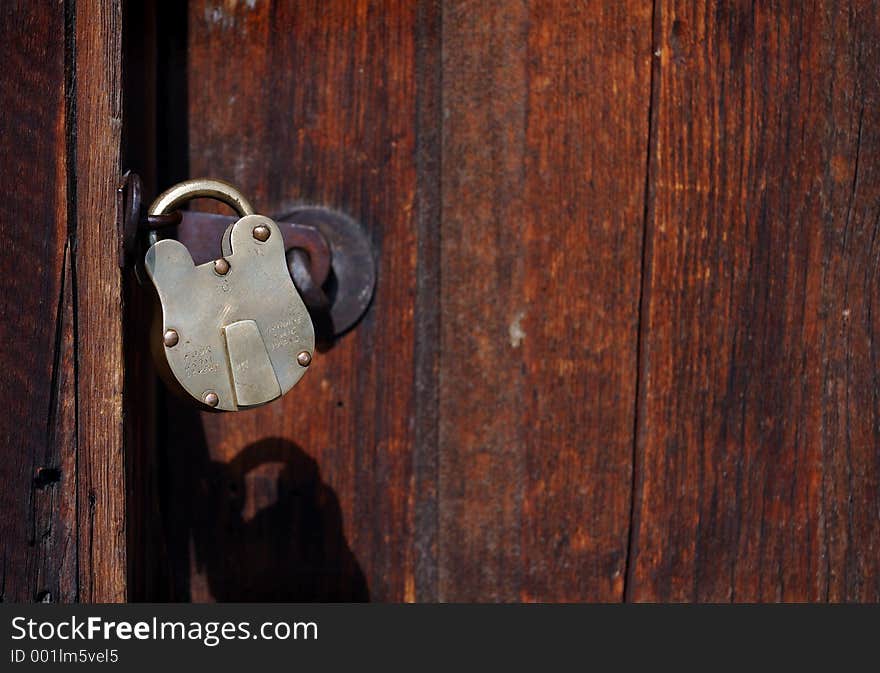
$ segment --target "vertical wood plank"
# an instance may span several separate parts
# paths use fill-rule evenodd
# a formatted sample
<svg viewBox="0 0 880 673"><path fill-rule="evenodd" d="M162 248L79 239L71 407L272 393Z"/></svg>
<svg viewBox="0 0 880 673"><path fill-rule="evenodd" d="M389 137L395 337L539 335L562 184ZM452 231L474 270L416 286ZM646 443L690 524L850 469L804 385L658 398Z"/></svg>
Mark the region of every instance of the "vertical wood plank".
<svg viewBox="0 0 880 673"><path fill-rule="evenodd" d="M523 285L523 259L519 242L523 230L526 105L526 51L528 7L526 2L491 2L480 5L443 3L443 125L441 282L442 296L439 457L439 488L440 524L438 550L440 599L452 601L516 599L521 587L520 523L525 472L522 427L512 410L521 408L523 387L516 365L520 363L508 336Z"/></svg>
<svg viewBox="0 0 880 673"><path fill-rule="evenodd" d="M417 96L415 44L421 10L410 2L229 3L203 0L189 4L188 21L189 174L222 176L240 186L261 212L278 215L299 201L318 203L344 210L363 223L374 241L379 267L377 294L364 322L327 351L316 355L309 373L282 402L234 415L192 415L170 401L167 452L171 461L176 525L172 553L178 560L179 594L195 600L413 600L417 594L413 536L416 497L413 462L416 392L414 312L421 211L430 198L417 196ZM430 550L422 584L430 591ZM430 301L431 290L422 288L423 301ZM220 515L208 515L206 502Z"/></svg>
<svg viewBox="0 0 880 673"><path fill-rule="evenodd" d="M443 16L442 321L440 391L440 471L439 594L445 600L621 600L623 593L629 520L641 252L648 128L651 6L649 2L592 3L588 6L543 2L445 2Z"/></svg>
<svg viewBox="0 0 880 673"><path fill-rule="evenodd" d="M417 236L417 272L414 308L414 372L415 376L413 470L414 585L405 598L423 602L436 602L439 597L438 536L439 512L438 489L438 442L441 308L439 298L441 267L441 152L442 112L442 0L419 1L416 23L415 66L416 89L415 108L415 156L417 176L414 208Z"/></svg>
<svg viewBox="0 0 880 673"><path fill-rule="evenodd" d="M1 42L7 68L0 80L4 102L0 112L6 204L3 227L8 234L0 262L3 273L4 388L3 455L2 579L0 593L3 601L123 600L125 583L123 489L121 387L112 384L122 377L120 322L118 294L114 303L113 283L118 283L115 248L113 191L118 174L119 112L103 115L102 102L118 98L120 82L112 61L120 36L110 8L71 3L14 3L4 7Z"/></svg>
<svg viewBox="0 0 880 673"><path fill-rule="evenodd" d="M77 389L78 489L79 523L78 542L80 586L79 599L84 602L108 602L126 600L125 471L123 431L123 356L121 278L116 255L115 220L115 191L119 178L121 118L121 7L119 1L77 0L75 5L76 129L75 147L77 247L76 251L78 375Z"/></svg>
<svg viewBox="0 0 880 673"><path fill-rule="evenodd" d="M153 310L151 288L139 283L132 268L123 270L123 336L125 356L125 372L123 401L126 483L127 598L129 602L166 600L170 597L168 555L164 553L165 531L161 515L159 494L161 467L156 446L158 399L156 374L150 347L148 326ZM159 48L156 29L158 6L149 0L124 0L123 7L122 60L123 76L123 124L121 140L121 167L139 175L142 181L144 198L156 193L157 151L159 144L157 130L158 96L156 74Z"/></svg>
<svg viewBox="0 0 880 673"><path fill-rule="evenodd" d="M65 5L9 1L0 8L0 60L4 65L0 80L0 187L5 197L0 214L0 227L4 234L4 245L0 247L0 333L3 382L0 392L3 408L0 420L0 568L0 602L65 601L75 600L77 588L75 546L76 454L74 406L73 309L71 250L67 228L68 167L66 160L67 116L65 102Z"/></svg>
<svg viewBox="0 0 880 673"><path fill-rule="evenodd" d="M638 484L629 598L649 601L879 600L878 549L880 545L878 438L877 280L880 201L880 94L877 2L822 2L724 3L657 0L655 126L651 157L651 181L637 462Z"/></svg>

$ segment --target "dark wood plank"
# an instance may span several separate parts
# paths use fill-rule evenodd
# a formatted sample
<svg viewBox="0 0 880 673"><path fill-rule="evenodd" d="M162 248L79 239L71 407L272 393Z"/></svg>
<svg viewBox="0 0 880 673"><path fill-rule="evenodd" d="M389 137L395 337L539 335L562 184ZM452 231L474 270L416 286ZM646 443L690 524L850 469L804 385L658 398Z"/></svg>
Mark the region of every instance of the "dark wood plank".
<svg viewBox="0 0 880 673"><path fill-rule="evenodd" d="M123 274L125 375L123 396L126 467L127 601L164 600L171 596L168 557L164 552L165 532L160 507L161 466L156 445L157 415L157 382L149 340L149 327L153 309L151 288L138 282L133 269L129 268ZM121 143L122 167L139 175L142 179L144 199L156 193L157 151L160 144L157 132L157 114L159 110L157 88L158 39L156 29L158 6L149 0L124 0L123 5L123 123Z"/></svg>
<svg viewBox="0 0 880 673"><path fill-rule="evenodd" d="M443 164L442 317L439 462L440 468L439 596L447 600L620 600L623 595L630 502L640 272L650 90L651 3L637 1L570 6L552 2L445 3L443 14Z"/></svg>
<svg viewBox="0 0 880 673"><path fill-rule="evenodd" d="M417 179L414 208L417 231L417 272L414 307L414 442L412 453L414 488L413 518L414 538L414 592L407 594L407 599L436 602L439 598L438 535L438 442L441 308L439 298L441 267L441 157L442 107L442 0L419 1L416 24L415 67L416 89L415 105L416 163Z"/></svg>
<svg viewBox="0 0 880 673"><path fill-rule="evenodd" d="M169 518L174 520L170 551L175 561L176 597L197 600L338 600L343 599L412 600L416 595L414 535L415 331L413 320L420 231L426 230L423 208L431 199L417 196L417 121L416 34L429 43L436 38L416 25L425 14L410 2L227 3L192 2L188 11L188 173L221 176L237 184L263 213L276 214L303 200L342 209L364 223L375 243L380 266L377 294L366 320L326 352L318 354L307 376L281 403L232 415L195 415L170 402L167 444L170 476ZM423 560L425 592L430 592L430 550ZM430 288L421 289L422 302L432 301ZM419 479L431 481L430 470Z"/></svg>
<svg viewBox="0 0 880 673"><path fill-rule="evenodd" d="M64 5L9 1L0 8L0 60L5 65L0 80L0 153L3 157L0 184L5 199L0 214L5 240L0 249L0 300L3 382L0 397L4 411L0 418L0 510L0 601L71 601L77 592L75 493L74 385L71 256L67 227L68 168L66 163L65 44Z"/></svg>
<svg viewBox="0 0 880 673"><path fill-rule="evenodd" d="M826 600L876 601L880 598L878 494L878 427L877 284L880 187L880 49L877 40L880 6L875 2L819 2L725 3L657 1L650 203L641 365L634 544L628 595L631 599L691 601Z"/></svg>
<svg viewBox="0 0 880 673"><path fill-rule="evenodd" d="M126 597L126 568L125 473L123 426L123 390L124 374L122 324L122 295L115 236L115 191L119 181L121 118L121 43L122 21L120 0L77 0L75 7L76 126L75 149L76 191L77 394L78 500L79 505L78 546L80 584L79 599L84 602L123 602Z"/></svg>

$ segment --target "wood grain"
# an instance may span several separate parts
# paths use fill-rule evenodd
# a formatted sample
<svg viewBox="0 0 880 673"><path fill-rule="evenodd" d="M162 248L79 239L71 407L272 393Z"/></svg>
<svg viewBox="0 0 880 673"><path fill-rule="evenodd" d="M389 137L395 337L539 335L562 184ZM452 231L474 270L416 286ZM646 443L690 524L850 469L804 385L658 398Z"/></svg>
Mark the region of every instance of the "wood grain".
<svg viewBox="0 0 880 673"><path fill-rule="evenodd" d="M442 3L438 0L418 2L415 35L415 156L417 177L414 208L417 237L417 272L413 319L414 340L413 361L415 380L414 403L414 443L412 449L412 465L414 484L413 512L414 590L406 595L408 600L436 602L439 598L438 535L439 530L438 463L440 344L441 309L439 295L441 273L441 184L442 82Z"/></svg>
<svg viewBox="0 0 880 673"><path fill-rule="evenodd" d="M126 595L125 461L123 431L123 386L124 378L121 277L115 245L115 191L120 178L121 92L121 6L119 1L77 0L75 8L76 125L75 150L76 189L77 377L77 435L79 599L84 602L124 602Z"/></svg>
<svg viewBox="0 0 880 673"><path fill-rule="evenodd" d="M621 600L627 551L636 374L637 332L649 98L651 6L646 2L596 3L589 9L550 2L444 3L443 18L442 318L439 457L440 465L440 598L454 601Z"/></svg>
<svg viewBox="0 0 880 673"><path fill-rule="evenodd" d="M130 350L125 370L123 316L127 297L129 347L146 306L117 270L113 226L122 123L121 2L71 0L66 3L6 3L0 11L0 129L3 244L0 255L4 381L0 390L0 601L226 600L671 601L880 601L880 483L876 268L880 259L880 3L871 0L745 3L632 0L574 5L543 0L244 3L206 0L160 6L131 2L145 17L140 78L129 68L129 143L125 157L160 188L190 175L214 175L234 181L266 214L281 214L301 201L339 208L359 219L371 234L380 268L376 298L364 322L315 358L312 371L282 403L232 415L199 414L170 399L160 408L159 453L153 454L150 372Z"/></svg>
<svg viewBox="0 0 880 673"><path fill-rule="evenodd" d="M338 600L342 599L411 600L416 596L413 462L415 385L413 320L419 243L416 146L417 99L415 40L420 11L409 3L329 2L234 4L206 0L190 3L188 15L188 170L191 175L217 175L233 181L264 214L280 214L297 202L314 202L343 210L362 222L371 235L379 262L378 289L367 319L327 351L317 355L308 375L281 403L233 415L191 415L171 401L166 449L172 474L169 501L175 526L171 551L177 565L177 597L195 600Z"/></svg>
<svg viewBox="0 0 880 673"><path fill-rule="evenodd" d="M76 454L73 379L74 375L71 264L71 249L67 228L68 169L66 159L67 116L65 102L65 17L63 5L42 6L26 2L11 2L0 8L0 55L5 71L0 80L0 164L0 187L4 195L4 206L0 211L4 243L0 248L2 362L4 372L1 397L4 411L0 416L0 544L0 602L67 601L75 599L77 589L75 527Z"/></svg>
<svg viewBox="0 0 880 673"><path fill-rule="evenodd" d="M876 601L880 597L877 434L877 282L880 170L878 8L877 2L826 2L722 3L657 1L653 119L638 428L637 481L629 599L657 601Z"/></svg>
<svg viewBox="0 0 880 673"><path fill-rule="evenodd" d="M14 3L3 5L0 37L6 69L0 78L3 169L0 174L4 194L3 223L6 240L1 250L3 327L4 413L0 428L0 479L3 483L0 528L3 552L0 600L54 602L123 600L125 596L124 484L122 442L119 274L113 251L115 244L113 190L118 179L119 75L115 55L119 45L118 6L112 3Z"/></svg>
<svg viewBox="0 0 880 673"><path fill-rule="evenodd" d="M372 235L380 262L378 295L365 322L316 359L313 370L282 404L230 416L199 415L169 400L163 453L167 468L163 507L177 600L876 600L878 523L872 513L878 490L874 277L878 212L876 2L744 4L650 0L570 6L553 2L230 3L200 0L171 18L177 31L160 28L173 86L175 105L160 113L160 181L210 173L236 181L265 213L281 213L301 200L339 207L363 221Z"/></svg>

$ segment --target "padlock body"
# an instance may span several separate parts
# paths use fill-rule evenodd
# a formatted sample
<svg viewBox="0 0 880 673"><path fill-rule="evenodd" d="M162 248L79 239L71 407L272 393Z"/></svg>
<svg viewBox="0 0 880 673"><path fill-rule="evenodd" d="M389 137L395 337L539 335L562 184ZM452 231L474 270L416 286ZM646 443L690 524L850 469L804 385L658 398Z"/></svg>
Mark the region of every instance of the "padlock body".
<svg viewBox="0 0 880 673"><path fill-rule="evenodd" d="M159 370L172 385L206 408L230 411L262 405L285 394L306 372L301 354L313 355L315 338L312 321L288 271L282 237L277 225L268 217L248 214L231 226L222 237L223 262L195 266L187 248L173 239L157 241L146 253L144 267L155 288L159 305L152 339Z"/></svg>

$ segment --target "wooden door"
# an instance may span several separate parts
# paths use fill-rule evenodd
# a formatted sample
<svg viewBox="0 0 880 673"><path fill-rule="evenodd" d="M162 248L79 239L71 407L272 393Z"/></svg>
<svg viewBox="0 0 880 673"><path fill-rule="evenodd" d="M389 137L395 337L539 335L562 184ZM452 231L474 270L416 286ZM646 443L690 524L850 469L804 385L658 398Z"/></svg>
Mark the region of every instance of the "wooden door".
<svg viewBox="0 0 880 673"><path fill-rule="evenodd" d="M0 601L121 601L126 597L126 545L123 414L122 278L116 263L115 190L119 176L121 120L121 8L114 2L79 0L66 3L7 2L0 10L0 49L2 62L0 120L0 185L6 204L0 209L4 242L0 249L3 366L0 477L2 485Z"/></svg>
<svg viewBox="0 0 880 673"><path fill-rule="evenodd" d="M3 512L3 600L748 601L875 601L880 599L878 492L880 477L876 287L880 217L879 4L873 0L744 2L649 0L610 2L282 2L96 3L84 0L50 8L17 2L4 8L4 60L22 64L3 73L4 216L4 331ZM312 370L282 402L230 415L188 410L156 387L143 350L143 299L106 244L120 169L139 170L152 193L189 176L214 175L234 182L266 214L280 214L303 202L337 208L363 223L379 264L375 299L361 323L316 356Z"/></svg>

